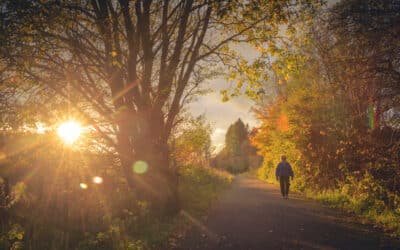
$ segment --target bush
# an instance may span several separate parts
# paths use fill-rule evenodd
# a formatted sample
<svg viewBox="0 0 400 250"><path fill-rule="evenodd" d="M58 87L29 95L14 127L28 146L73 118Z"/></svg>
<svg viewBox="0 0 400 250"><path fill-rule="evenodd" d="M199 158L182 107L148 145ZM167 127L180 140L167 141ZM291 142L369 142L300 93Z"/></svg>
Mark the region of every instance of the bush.
<svg viewBox="0 0 400 250"><path fill-rule="evenodd" d="M214 201L218 194L229 186L233 179L232 175L217 169L205 167L189 166L182 167L180 171L181 179L179 186L180 198L182 209L196 215L204 213L208 208L212 201Z"/></svg>

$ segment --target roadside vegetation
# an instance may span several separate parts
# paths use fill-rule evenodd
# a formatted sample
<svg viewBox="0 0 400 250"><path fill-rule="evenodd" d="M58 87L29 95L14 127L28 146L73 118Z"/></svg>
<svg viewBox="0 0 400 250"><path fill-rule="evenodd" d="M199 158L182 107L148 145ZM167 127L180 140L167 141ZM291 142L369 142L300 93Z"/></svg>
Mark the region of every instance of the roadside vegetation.
<svg viewBox="0 0 400 250"><path fill-rule="evenodd" d="M264 162L257 175L262 179L274 181L274 171L281 155L285 153L294 167L295 177L292 187L331 206L342 208L368 219L394 235L400 235L400 97L399 73L400 65L399 41L400 5L399 1L365 1L354 0L340 2L322 12L306 27L296 27L305 31L288 46L283 43L276 47L277 60L272 63L276 78L275 95L265 99L256 112L262 124L252 140L264 157Z"/></svg>
<svg viewBox="0 0 400 250"><path fill-rule="evenodd" d="M372 224L376 227L384 229L389 235L397 238L400 234L400 218L398 210L387 209L382 202L372 202L365 196L360 198L360 195L352 195L345 192L341 192L340 190L334 190L332 191L325 191L321 192L315 191L306 191L305 195L309 198L316 200L328 206L342 210L355 215L362 221L368 224Z"/></svg>

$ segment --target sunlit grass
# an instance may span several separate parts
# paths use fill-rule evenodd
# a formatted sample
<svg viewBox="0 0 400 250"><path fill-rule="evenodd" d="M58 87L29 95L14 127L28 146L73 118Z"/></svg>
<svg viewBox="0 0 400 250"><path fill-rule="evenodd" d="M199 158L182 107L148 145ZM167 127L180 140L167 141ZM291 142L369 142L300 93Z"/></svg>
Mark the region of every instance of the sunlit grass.
<svg viewBox="0 0 400 250"><path fill-rule="evenodd" d="M233 180L233 176L226 172L206 167L189 165L191 166L181 167L179 173L180 171L179 195L182 209L178 216L170 219L167 224L163 223L158 226L157 230L153 230L149 231L148 236L153 235L154 238L150 241L155 243L154 245L156 249L166 249L173 248L178 240L179 242L179 235L183 235L193 226L197 227L198 226L203 227L203 223L208 210L210 206L222 192L228 188ZM166 241L168 245L164 245L160 248L159 244ZM153 231L159 232L156 235ZM165 237L169 237L167 241Z"/></svg>
<svg viewBox="0 0 400 250"><path fill-rule="evenodd" d="M188 212L193 216L198 216L205 213L208 209L210 205L216 198L219 194L229 186L233 179L232 175L226 172L211 168L204 167L189 166L180 169L180 174L182 177L180 184L180 195L183 209Z"/></svg>
<svg viewBox="0 0 400 250"><path fill-rule="evenodd" d="M368 201L362 198L341 193L339 190L331 190L333 191L317 192L306 192L306 196L334 208L338 208L343 210L354 214L358 216L362 219L367 221L368 223L377 225L394 236L400 236L400 219L398 211L385 209L375 203Z"/></svg>

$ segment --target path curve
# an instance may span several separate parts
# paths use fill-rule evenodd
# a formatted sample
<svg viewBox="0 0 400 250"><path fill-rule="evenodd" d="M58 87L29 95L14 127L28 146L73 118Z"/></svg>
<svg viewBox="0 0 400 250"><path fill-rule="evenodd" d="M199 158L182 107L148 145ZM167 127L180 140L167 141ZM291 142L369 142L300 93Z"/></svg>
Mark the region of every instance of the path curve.
<svg viewBox="0 0 400 250"><path fill-rule="evenodd" d="M362 225L356 222L352 218L332 209L326 208L315 202L307 200L298 195L290 195L288 200L282 199L276 186L262 182L254 178L243 176L237 176L234 181L232 188L224 193L211 210L207 220L204 224L196 221L193 228L180 243L179 249L246 249L250 250L263 249L400 249L400 242L386 237L380 232L370 226Z"/></svg>

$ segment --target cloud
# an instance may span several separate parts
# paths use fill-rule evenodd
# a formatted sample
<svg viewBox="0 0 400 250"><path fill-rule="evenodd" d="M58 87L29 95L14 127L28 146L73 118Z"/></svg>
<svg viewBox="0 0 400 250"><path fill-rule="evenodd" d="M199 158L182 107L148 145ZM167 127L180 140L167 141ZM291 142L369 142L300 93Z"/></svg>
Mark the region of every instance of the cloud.
<svg viewBox="0 0 400 250"><path fill-rule="evenodd" d="M223 147L225 139L225 136L226 130L221 128L216 128L211 136L211 139L213 144L216 148L216 151L219 147L219 150Z"/></svg>
<svg viewBox="0 0 400 250"><path fill-rule="evenodd" d="M214 131L213 135L216 136L220 135L221 134L225 134L226 132L226 130L224 129L218 128L217 127Z"/></svg>

